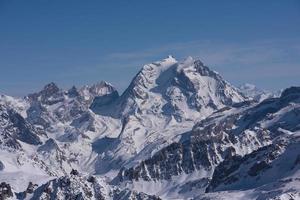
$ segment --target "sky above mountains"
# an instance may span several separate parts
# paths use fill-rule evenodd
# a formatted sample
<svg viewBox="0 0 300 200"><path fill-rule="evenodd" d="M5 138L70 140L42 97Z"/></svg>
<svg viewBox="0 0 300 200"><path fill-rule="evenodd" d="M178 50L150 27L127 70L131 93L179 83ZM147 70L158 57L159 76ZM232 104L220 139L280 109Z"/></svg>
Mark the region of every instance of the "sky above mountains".
<svg viewBox="0 0 300 200"><path fill-rule="evenodd" d="M246 82L254 83L259 87L271 90L275 90L299 84L300 68L300 1L294 0L281 1L277 0L263 1L240 1L236 0L228 1L175 1L171 0L159 1L100 1L92 0L88 1L72 0L29 0L25 1L11 0L0 0L0 93L21 96L41 88L47 83L53 81L63 88L79 85L89 84L104 80L112 83L121 91L125 89L133 77L144 64L167 57L170 53L180 60L190 55L200 59L207 65L218 72L227 80L236 85Z"/></svg>

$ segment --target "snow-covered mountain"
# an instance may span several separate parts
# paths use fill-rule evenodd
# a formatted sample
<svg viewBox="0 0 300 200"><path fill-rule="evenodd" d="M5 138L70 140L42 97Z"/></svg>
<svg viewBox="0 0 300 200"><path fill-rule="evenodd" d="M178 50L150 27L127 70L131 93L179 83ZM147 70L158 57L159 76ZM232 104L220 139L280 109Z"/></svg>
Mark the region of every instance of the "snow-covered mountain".
<svg viewBox="0 0 300 200"><path fill-rule="evenodd" d="M299 190L297 184L299 172L298 157L300 121L300 88L292 87L283 91L280 97L270 96L264 100L266 92L249 85L238 89L227 82L216 72L211 70L200 61L189 57L182 61L177 61L174 57L170 56L162 60L144 65L121 96L111 84L103 81L95 85L63 90L53 83L48 84L40 91L21 98L0 95L0 183L0 199L155 199L216 199L229 198L231 194L237 199L275 198L283 199L287 196L299 198Z"/></svg>
<svg viewBox="0 0 300 200"><path fill-rule="evenodd" d="M95 103L92 108L95 112L101 115L107 115L111 114L112 117L121 119L122 125L121 129L117 138L109 140L112 144L105 149L101 148L101 153L104 153L104 157L101 156L100 161L101 165L98 172L103 173L110 169L112 165L118 169L123 165L131 164L138 161L145 156L153 153L174 140L176 135L187 131L191 129L195 122L206 117L215 111L226 106L230 106L234 104L246 100L235 87L231 86L228 82L224 81L220 75L207 67L200 61L190 57L179 63L174 57L170 56L160 61L145 65L134 78L125 92L121 95L119 99L109 106L99 106ZM100 139L99 144L103 143ZM106 144L108 139L105 139Z"/></svg>
<svg viewBox="0 0 300 200"><path fill-rule="evenodd" d="M247 83L244 84L239 86L238 88L239 90L244 96L252 99L259 102L264 100L265 99L275 97L279 97L282 91L281 90L275 91L277 92L272 92L265 90L260 89L255 86L255 85Z"/></svg>
<svg viewBox="0 0 300 200"><path fill-rule="evenodd" d="M298 143L300 126L300 88L292 87L284 91L280 98L276 98L268 99L258 104L247 102L228 108L223 109L216 112L209 117L197 123L191 131L183 134L178 142L173 143L159 151L149 158L144 160L134 167L122 169L114 181L114 184L125 185L140 191L148 191L149 194L154 193L166 198L172 198L179 197L184 199L188 197L192 197L209 192L233 190L239 189L249 193L248 190L278 181L291 176L293 177L290 182L294 180L297 185L297 178L299 174L300 166L298 163L298 150L294 149L299 147ZM264 177L260 177L267 168L270 172ZM217 198L219 194L208 194L213 199ZM290 145L292 150L285 151L285 148ZM277 173L277 176L270 177L272 173ZM296 196L300 195L299 191L296 191ZM246 198L241 195L240 199ZM283 194L283 191L277 195Z"/></svg>

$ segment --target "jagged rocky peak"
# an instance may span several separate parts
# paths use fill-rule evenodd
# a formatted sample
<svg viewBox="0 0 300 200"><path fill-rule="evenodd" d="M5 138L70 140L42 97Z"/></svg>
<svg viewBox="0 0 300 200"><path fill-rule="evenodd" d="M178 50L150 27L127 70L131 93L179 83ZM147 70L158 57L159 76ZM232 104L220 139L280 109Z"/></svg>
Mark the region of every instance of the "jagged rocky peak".
<svg viewBox="0 0 300 200"><path fill-rule="evenodd" d="M101 96L105 94L111 93L117 90L112 86L113 85L105 81L101 81L100 83L95 84L90 87L90 91L94 94L96 95L94 96Z"/></svg>
<svg viewBox="0 0 300 200"><path fill-rule="evenodd" d="M45 98L48 98L54 95L59 93L60 92L61 92L57 85L53 82L52 82L48 84L44 86L44 87L39 93L39 95Z"/></svg>
<svg viewBox="0 0 300 200"><path fill-rule="evenodd" d="M118 96L118 92L110 83L103 81L100 82L89 86L86 85L79 89L75 86L73 86L69 89L65 91L64 90L59 88L56 84L52 82L44 86L42 90L38 92L28 95L28 98L31 103L34 102L39 102L46 105L51 105L64 101L68 98L76 98L83 103L83 102L87 103L87 106L91 104L95 97L107 95L113 93Z"/></svg>
<svg viewBox="0 0 300 200"><path fill-rule="evenodd" d="M169 115L182 116L188 109L206 115L217 109L237 103L245 100L244 96L239 91L224 80L218 73L213 71L203 64L200 60L196 60L191 57L187 57L184 61L178 62L174 57L170 56L162 60L144 65L132 81L130 85L121 97L121 113L126 114L155 108L155 112Z"/></svg>
<svg viewBox="0 0 300 200"><path fill-rule="evenodd" d="M39 92L28 95L28 99L32 102L37 101L39 101L44 104L50 105L63 101L64 97L63 96L63 91L54 83L52 82L44 86L44 88Z"/></svg>
<svg viewBox="0 0 300 200"><path fill-rule="evenodd" d="M174 67L176 63L177 65L177 61L173 56L169 56L161 61L157 61L149 64L144 65L140 71L137 74L132 81L130 85L123 95L123 96L127 95L131 95L135 97L143 99L144 97L145 99L147 95L145 94L146 90L149 90L157 85L157 79L161 76L161 72L162 73L171 67ZM163 78L169 78L165 76L164 76Z"/></svg>
<svg viewBox="0 0 300 200"><path fill-rule="evenodd" d="M182 66L178 68L181 69L191 66L194 68L195 68L196 72L203 76L216 76L217 73L213 71L206 66L204 64L201 60L197 59L192 58L194 57L188 56L184 61L179 64Z"/></svg>
<svg viewBox="0 0 300 200"><path fill-rule="evenodd" d="M58 86L53 82L52 82L48 84L44 86L44 87L42 91L43 92L47 94L53 94L58 92L59 90Z"/></svg>
<svg viewBox="0 0 300 200"><path fill-rule="evenodd" d="M197 99L201 98L201 101L206 102L206 106L216 106L216 108L220 108L220 104L226 105L230 105L233 103L244 101L245 99L241 93L234 87L222 78L219 74L203 64L200 60L194 60L191 56L183 62L179 64L179 68L178 83L183 87L189 87L188 90L195 95Z"/></svg>
<svg viewBox="0 0 300 200"><path fill-rule="evenodd" d="M89 95L93 97L100 96L102 96L113 92L117 90L109 83L105 81L101 81L98 83L94 84L90 86L87 85L81 88L81 93L84 95Z"/></svg>
<svg viewBox="0 0 300 200"><path fill-rule="evenodd" d="M41 141L39 137L40 136L44 134L45 133L41 131L36 129L33 125L29 123L18 113L14 110L5 106L0 104L0 145L1 145L5 146L11 149L22 149L20 142L21 141L28 144L36 145L41 144Z"/></svg>
<svg viewBox="0 0 300 200"><path fill-rule="evenodd" d="M78 97L80 94L78 90L75 86L73 86L65 93L71 98Z"/></svg>
<svg viewBox="0 0 300 200"><path fill-rule="evenodd" d="M2 94L0 96L0 104L1 104L13 109L24 117L26 117L26 109L27 109L29 105L28 102L26 98L19 98L6 95Z"/></svg>
<svg viewBox="0 0 300 200"><path fill-rule="evenodd" d="M88 177L83 177L74 170L72 170L72 174L64 176L51 180L37 188L33 194L31 199L96 199L103 200L107 199L116 200L160 200L160 198L154 195L150 195L125 188L125 189L109 185L103 180L92 176ZM24 193L17 194L21 197Z"/></svg>
<svg viewBox="0 0 300 200"><path fill-rule="evenodd" d="M243 190L257 187L265 184L269 182L273 183L294 173L300 169L299 161L300 155L296 152L299 152L299 137L292 134L279 137L273 140L272 144L260 148L242 157L237 155L226 159L216 167L210 183L206 190L208 192L212 191L237 190ZM285 180L293 181L291 177Z"/></svg>
<svg viewBox="0 0 300 200"><path fill-rule="evenodd" d="M81 88L79 92L86 102L87 100L88 104L91 104L93 102L94 98L109 95L113 95L114 97L118 97L119 95L115 87L111 84L105 81L101 81L101 82L94 84L90 86L87 85Z"/></svg>
<svg viewBox="0 0 300 200"><path fill-rule="evenodd" d="M300 90L295 86L284 91L281 98L273 98L262 102L258 104L242 105L239 107L228 108L215 113L203 120L197 123L191 131L184 134L180 142L176 142L162 149L152 156L134 167L127 169L122 169L118 176L119 180L137 180L142 179L148 181L160 179L169 179L173 176L177 176L184 172L187 174L192 172L196 169L211 169L216 166L225 159L235 156L239 158L256 150L273 143L273 140L284 133L291 134L300 130L299 125L300 120L299 116ZM274 152L272 149L267 151Z"/></svg>

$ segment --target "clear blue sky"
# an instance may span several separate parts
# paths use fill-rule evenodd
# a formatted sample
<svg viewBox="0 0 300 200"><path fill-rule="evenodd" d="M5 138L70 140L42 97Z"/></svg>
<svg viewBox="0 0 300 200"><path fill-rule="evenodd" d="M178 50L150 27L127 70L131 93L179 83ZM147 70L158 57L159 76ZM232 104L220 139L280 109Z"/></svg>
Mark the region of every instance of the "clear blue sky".
<svg viewBox="0 0 300 200"><path fill-rule="evenodd" d="M197 0L192 1L160 0L113 1L89 0L0 0L0 93L5 93L11 95L23 95L42 88L44 84L53 81L64 88L89 84L102 80L109 81L122 91L143 64L163 58L170 54L180 59L190 55L198 57L213 69L220 72L227 80L236 85L246 82L253 83L262 88L273 90L300 84L300 0L261 0L243 1L239 0L219 1L209 0L205 1Z"/></svg>

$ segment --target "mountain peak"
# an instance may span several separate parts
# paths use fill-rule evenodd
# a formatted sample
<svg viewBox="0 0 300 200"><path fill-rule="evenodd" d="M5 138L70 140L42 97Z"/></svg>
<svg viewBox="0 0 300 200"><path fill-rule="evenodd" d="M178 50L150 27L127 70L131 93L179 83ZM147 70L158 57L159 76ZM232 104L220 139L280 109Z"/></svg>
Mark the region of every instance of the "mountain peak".
<svg viewBox="0 0 300 200"><path fill-rule="evenodd" d="M72 97L76 97L80 95L78 89L74 86L73 86L67 91L67 95L72 98Z"/></svg>
<svg viewBox="0 0 300 200"><path fill-rule="evenodd" d="M41 101L42 103L51 105L62 100L63 98L63 93L61 89L59 89L57 85L53 82L50 83L44 86L44 88L39 92L31 94L28 95L28 98L32 101Z"/></svg>
<svg viewBox="0 0 300 200"><path fill-rule="evenodd" d="M99 83L93 84L93 85L89 87L89 91L95 96L102 96L104 94L110 93L114 91L116 91L116 90L113 85L105 81L100 81Z"/></svg>
<svg viewBox="0 0 300 200"><path fill-rule="evenodd" d="M51 83L46 84L42 90L41 92L46 94L47 92L47 94L51 95L55 93L59 92L60 89L58 87L54 82L49 82Z"/></svg>
<svg viewBox="0 0 300 200"><path fill-rule="evenodd" d="M176 62L177 64L177 60L171 55L170 55L165 58L161 60L153 62L154 63L144 65L143 70L144 68L149 69L149 66L154 65L158 67L163 67L175 64Z"/></svg>
<svg viewBox="0 0 300 200"><path fill-rule="evenodd" d="M169 55L163 60L174 61L176 62L176 59L173 55Z"/></svg>
<svg viewBox="0 0 300 200"><path fill-rule="evenodd" d="M200 115L206 115L219 108L236 102L240 102L244 100L243 96L232 86L221 78L222 77L215 72L211 70L199 60L196 60L190 56L179 63L174 57L170 56L162 60L144 65L137 75L136 75L127 89L122 96L121 101L122 109L121 113L126 114L138 111L141 112L148 112L147 110L156 107L156 112L168 115L173 115L190 118L193 118Z"/></svg>
<svg viewBox="0 0 300 200"><path fill-rule="evenodd" d="M114 98L118 97L119 95L115 87L111 84L105 81L101 81L97 83L90 86L87 85L83 87L79 90L79 92L86 102L88 102L88 104L97 104L92 102L96 99L96 98L113 94ZM99 102L99 99L98 101L95 102Z"/></svg>
<svg viewBox="0 0 300 200"><path fill-rule="evenodd" d="M127 95L139 98L140 99L145 99L149 91L159 85L158 80L161 79L166 79L170 78L168 71L172 70L175 65L177 64L177 60L172 56L168 56L167 58L148 64L144 65L142 68L133 79L131 83L127 89L124 93L123 96L127 96ZM168 75L169 77L165 76Z"/></svg>

